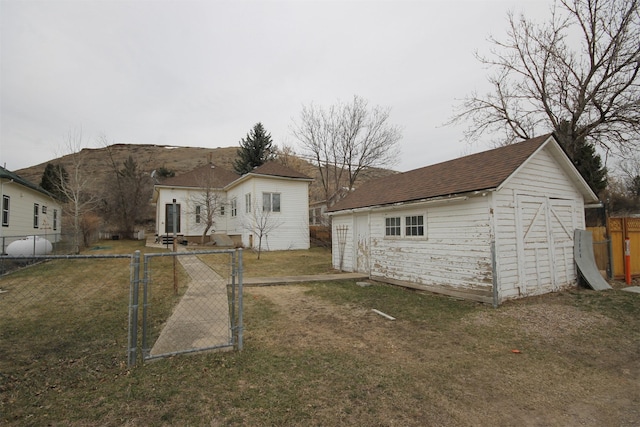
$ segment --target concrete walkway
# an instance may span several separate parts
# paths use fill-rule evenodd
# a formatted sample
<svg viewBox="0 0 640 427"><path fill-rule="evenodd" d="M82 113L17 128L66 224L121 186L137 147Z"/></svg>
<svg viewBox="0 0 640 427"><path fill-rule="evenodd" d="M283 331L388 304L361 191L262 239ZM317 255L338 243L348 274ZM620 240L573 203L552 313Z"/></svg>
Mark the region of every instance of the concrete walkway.
<svg viewBox="0 0 640 427"><path fill-rule="evenodd" d="M158 339L151 350L150 356L155 357L180 352L211 349L231 344L231 331L227 285L227 281L195 256L178 256L179 261L191 278L188 288L165 325Z"/></svg>
<svg viewBox="0 0 640 427"><path fill-rule="evenodd" d="M222 347L231 343L231 328L226 279L222 277L204 263L196 255L182 255L177 258L190 277L188 288L166 323L150 352L151 358L177 353L218 348L231 349L231 347ZM332 274L289 276L283 277L243 277L243 286L261 286L337 280L366 280L369 276L359 273L338 273ZM148 240L147 246L167 248L166 246ZM187 248L178 245L178 252L186 252Z"/></svg>
<svg viewBox="0 0 640 427"><path fill-rule="evenodd" d="M337 273L333 274L305 275L296 276L276 277L248 277L243 277L243 285L248 286L262 286L284 284L288 284L308 282L320 282L338 280L367 280L369 275L358 273Z"/></svg>

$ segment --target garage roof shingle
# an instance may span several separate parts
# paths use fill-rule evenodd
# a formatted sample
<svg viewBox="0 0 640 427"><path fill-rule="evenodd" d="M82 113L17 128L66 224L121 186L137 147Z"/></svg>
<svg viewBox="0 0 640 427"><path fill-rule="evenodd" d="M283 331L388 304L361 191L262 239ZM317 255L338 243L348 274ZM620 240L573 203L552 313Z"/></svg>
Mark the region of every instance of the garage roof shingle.
<svg viewBox="0 0 640 427"><path fill-rule="evenodd" d="M467 156L367 182L329 209L330 212L420 200L496 188L503 182L521 165L551 136L543 135L522 142Z"/></svg>

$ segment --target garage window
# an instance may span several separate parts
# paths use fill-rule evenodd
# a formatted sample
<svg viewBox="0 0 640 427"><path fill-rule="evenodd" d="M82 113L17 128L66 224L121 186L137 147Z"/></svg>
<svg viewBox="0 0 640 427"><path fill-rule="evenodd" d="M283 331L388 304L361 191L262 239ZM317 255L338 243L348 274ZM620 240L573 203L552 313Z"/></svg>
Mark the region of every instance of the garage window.
<svg viewBox="0 0 640 427"><path fill-rule="evenodd" d="M414 216L405 216L405 235L408 237L420 236L424 236L424 215L416 215Z"/></svg>
<svg viewBox="0 0 640 427"><path fill-rule="evenodd" d="M389 217L385 219L385 236L401 236L401 217Z"/></svg>

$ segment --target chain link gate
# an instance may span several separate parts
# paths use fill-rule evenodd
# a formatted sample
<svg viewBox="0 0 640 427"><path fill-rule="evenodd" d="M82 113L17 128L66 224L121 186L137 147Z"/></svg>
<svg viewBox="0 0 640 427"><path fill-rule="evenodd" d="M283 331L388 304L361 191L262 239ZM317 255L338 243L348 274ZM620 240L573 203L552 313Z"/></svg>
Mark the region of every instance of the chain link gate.
<svg viewBox="0 0 640 427"><path fill-rule="evenodd" d="M130 306L129 345L128 360L129 365L135 364L137 353L138 312L140 290L142 299L141 328L142 357L144 361L195 352L236 348L241 351L243 342L242 295L242 250L193 251L172 253L151 253L143 255L141 263L139 253L133 270Z"/></svg>

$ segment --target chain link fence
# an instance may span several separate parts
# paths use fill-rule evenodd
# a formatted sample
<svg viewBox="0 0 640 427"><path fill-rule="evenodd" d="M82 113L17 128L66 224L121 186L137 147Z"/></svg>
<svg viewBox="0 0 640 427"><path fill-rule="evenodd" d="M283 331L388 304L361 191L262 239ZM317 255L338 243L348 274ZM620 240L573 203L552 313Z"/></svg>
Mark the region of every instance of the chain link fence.
<svg viewBox="0 0 640 427"><path fill-rule="evenodd" d="M75 378L95 378L100 371L111 367L126 366L127 334L131 255L112 255L108 256L42 256L25 258L15 257L0 257L0 265L5 271L7 262L12 266L11 272L0 275L0 394L10 400L14 390L24 390L25 384L36 394L57 385L49 383L48 373L70 367Z"/></svg>
<svg viewBox="0 0 640 427"><path fill-rule="evenodd" d="M59 255L18 257L0 256L0 364L0 384L9 389L11 382L46 375L46 367L63 363L77 364L87 369L97 369L101 366L125 365L134 366L138 358L138 343L142 342L144 360L195 351L222 348L242 348L242 251L229 250L180 253L93 255Z"/></svg>
<svg viewBox="0 0 640 427"><path fill-rule="evenodd" d="M144 360L206 350L242 348L242 278L241 274L242 258L242 251L232 250L192 251L168 254L144 254L142 278L142 352ZM170 255L172 274L168 274L162 264Z"/></svg>

